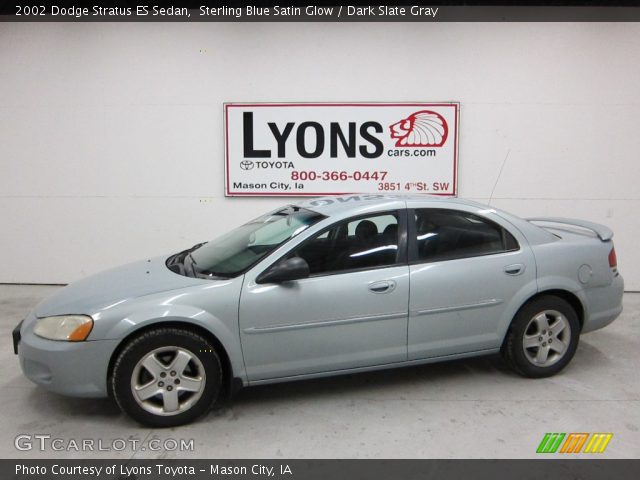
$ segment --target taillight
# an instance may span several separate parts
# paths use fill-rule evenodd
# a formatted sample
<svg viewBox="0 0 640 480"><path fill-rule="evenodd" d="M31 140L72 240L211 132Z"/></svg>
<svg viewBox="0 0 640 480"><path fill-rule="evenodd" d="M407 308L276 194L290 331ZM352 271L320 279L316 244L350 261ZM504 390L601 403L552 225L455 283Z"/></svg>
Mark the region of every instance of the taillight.
<svg viewBox="0 0 640 480"><path fill-rule="evenodd" d="M608 256L608 258L609 266L612 268L616 268L617 266L617 258L615 250L615 248L612 248Z"/></svg>

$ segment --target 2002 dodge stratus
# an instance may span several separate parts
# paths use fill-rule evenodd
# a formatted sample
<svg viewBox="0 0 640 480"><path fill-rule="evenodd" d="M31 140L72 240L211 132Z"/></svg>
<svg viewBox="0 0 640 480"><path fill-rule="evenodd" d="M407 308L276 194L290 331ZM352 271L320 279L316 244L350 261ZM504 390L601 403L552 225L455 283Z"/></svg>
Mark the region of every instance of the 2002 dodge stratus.
<svg viewBox="0 0 640 480"><path fill-rule="evenodd" d="M214 240L169 256L149 259L103 272L68 286L40 304L14 331L14 344L26 377L52 391L74 396L97 397L110 395L125 412L143 424L159 427L185 424L209 410L221 392L236 387L386 368L501 352L512 369L529 378L555 375L569 363L577 348L580 334L603 328L622 312L623 279L618 271L611 229L585 221L557 218L524 219L471 201L420 196L360 195L314 199L270 212Z"/></svg>

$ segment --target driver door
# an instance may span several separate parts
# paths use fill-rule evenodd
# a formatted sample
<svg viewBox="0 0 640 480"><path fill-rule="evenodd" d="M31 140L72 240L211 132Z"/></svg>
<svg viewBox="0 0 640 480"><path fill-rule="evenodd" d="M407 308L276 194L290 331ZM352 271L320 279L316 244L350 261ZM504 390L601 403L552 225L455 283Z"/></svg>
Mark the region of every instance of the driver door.
<svg viewBox="0 0 640 480"><path fill-rule="evenodd" d="M406 210L373 214L353 218L334 224L297 247L285 257L298 256L309 263L310 276L299 280L277 283L257 284L256 279L264 269L249 272L244 283L240 303L239 322L243 353L249 381L255 381L342 370L403 361L407 359L407 343L409 276L406 252Z"/></svg>

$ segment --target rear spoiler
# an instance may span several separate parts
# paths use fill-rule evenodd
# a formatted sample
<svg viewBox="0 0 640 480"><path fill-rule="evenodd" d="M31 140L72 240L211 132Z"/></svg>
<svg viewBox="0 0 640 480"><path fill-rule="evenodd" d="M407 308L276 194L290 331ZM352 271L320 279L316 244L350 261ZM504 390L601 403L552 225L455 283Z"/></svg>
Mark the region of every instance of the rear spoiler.
<svg viewBox="0 0 640 480"><path fill-rule="evenodd" d="M584 228L593 231L603 241L608 241L612 239L613 235L613 231L609 228L603 225L587 221L557 217L534 217L525 219L530 222L536 222L553 223L564 224Z"/></svg>

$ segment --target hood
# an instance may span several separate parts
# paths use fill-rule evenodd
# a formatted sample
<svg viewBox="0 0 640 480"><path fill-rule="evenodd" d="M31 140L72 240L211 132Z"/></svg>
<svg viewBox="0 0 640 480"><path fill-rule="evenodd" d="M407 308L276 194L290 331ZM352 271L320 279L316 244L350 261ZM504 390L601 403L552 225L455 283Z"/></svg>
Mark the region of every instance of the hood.
<svg viewBox="0 0 640 480"><path fill-rule="evenodd" d="M35 310L35 315L39 317L70 314L90 314L116 303L120 304L130 299L165 291L202 284L204 280L182 276L171 271L166 267L165 262L167 256L163 256L128 264L93 275L64 287L51 297L40 303Z"/></svg>

